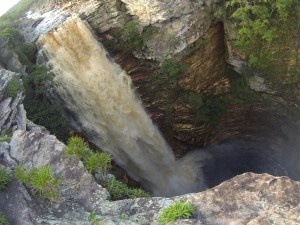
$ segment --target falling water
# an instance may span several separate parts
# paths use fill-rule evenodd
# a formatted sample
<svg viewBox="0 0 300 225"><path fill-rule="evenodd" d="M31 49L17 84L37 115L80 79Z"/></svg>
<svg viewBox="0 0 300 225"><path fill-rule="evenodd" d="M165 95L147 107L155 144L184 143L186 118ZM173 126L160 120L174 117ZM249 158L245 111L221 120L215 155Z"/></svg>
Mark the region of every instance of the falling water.
<svg viewBox="0 0 300 225"><path fill-rule="evenodd" d="M87 24L83 21L76 17L66 22L60 27L52 31L40 38L39 43L43 52L47 57L55 75L54 82L57 91L69 110L76 114L77 118L90 141L107 152L111 153L115 161L135 179L140 182L155 195L172 195L184 193L195 189L187 179L186 173L176 164L174 154L148 116L139 99L135 96L132 86L130 77L115 63L109 57L102 45L97 42Z"/></svg>

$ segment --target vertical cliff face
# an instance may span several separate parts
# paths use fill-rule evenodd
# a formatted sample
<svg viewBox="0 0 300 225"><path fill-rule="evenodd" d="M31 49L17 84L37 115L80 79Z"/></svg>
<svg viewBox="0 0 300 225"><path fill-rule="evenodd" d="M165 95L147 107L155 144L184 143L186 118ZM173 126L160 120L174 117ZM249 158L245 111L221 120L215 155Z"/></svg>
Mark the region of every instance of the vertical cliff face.
<svg viewBox="0 0 300 225"><path fill-rule="evenodd" d="M259 116L262 108L266 115L274 113L261 103L259 107L245 105L233 106L217 124L202 123L195 119L195 110L188 104L182 102L181 95L185 92L194 91L202 95L230 95L232 90L229 83L228 75L225 70L226 64L225 58L231 63L240 67L243 63L241 54L228 43L224 44L224 31L222 23L216 23L213 15L214 1L203 2L185 1L178 0L174 1L150 1L146 0L134 1L129 0L115 1L110 0L100 1L91 0L87 1L53 1L45 3L45 7L41 6L43 12L54 8L59 9L61 14L67 17L71 14L77 14L86 19L114 60L131 76L133 85L154 122L156 123L170 142L177 140L190 144L204 145L231 139L255 136L256 130L268 130L271 123L259 120ZM181 75L178 86L164 78L164 74L159 73L161 64L167 59L188 63L188 70ZM128 32L128 24L132 23L137 25L134 29L134 40L143 44L128 50L128 40L124 40L124 33ZM47 16L41 18L40 22L35 23L35 32L41 29L43 24L47 24ZM243 123L248 124L249 129L245 129L240 124ZM248 119L250 114L255 122L251 123ZM226 33L230 29L226 25Z"/></svg>
<svg viewBox="0 0 300 225"><path fill-rule="evenodd" d="M199 45L201 47L191 54L193 55L187 57L186 62L190 65L188 70L184 76L181 79L179 83L184 90L192 90L201 93L207 93L220 94L228 92L229 88L229 84L228 77L225 70L226 68L225 55L224 32L222 23L213 24L213 25L201 39Z"/></svg>
<svg viewBox="0 0 300 225"><path fill-rule="evenodd" d="M181 167L176 164L174 155L156 127L155 127L142 106L139 99L135 95L131 85L131 79L120 67L111 60L107 52L94 38L92 33L83 21L77 17L71 19L55 30L41 37L39 41L42 50L47 57L55 75L54 84L58 93L65 103L67 108L77 116L77 122L88 139L102 149L112 154L114 160L134 178L142 184L155 195L173 195L188 192L195 189L192 176L190 182ZM160 171L159 174L153 171Z"/></svg>

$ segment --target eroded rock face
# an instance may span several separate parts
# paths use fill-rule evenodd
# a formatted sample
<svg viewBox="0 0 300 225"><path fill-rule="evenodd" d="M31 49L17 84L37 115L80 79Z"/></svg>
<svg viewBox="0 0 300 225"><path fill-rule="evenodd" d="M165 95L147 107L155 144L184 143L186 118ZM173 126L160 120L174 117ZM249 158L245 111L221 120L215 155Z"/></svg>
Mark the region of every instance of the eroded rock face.
<svg viewBox="0 0 300 225"><path fill-rule="evenodd" d="M35 166L51 164L55 175L59 176L61 181L60 197L59 201L51 204L34 195L18 181L14 178L5 191L0 193L0 211L6 215L11 224L21 225L25 224L66 225L86 225L90 224L88 220L89 213L93 211L96 213L96 219L104 224L122 224L126 225L147 224L157 224L157 219L162 209L175 202L181 200L187 201L196 206L196 212L190 220L179 220L172 224L201 224L205 225L250 224L300 224L300 212L299 208L300 198L300 183L285 177L276 177L266 174L245 173L222 183L218 186L203 192L191 194L170 198L154 198L130 199L113 202L108 200L109 194L105 189L95 182L94 178L85 170L83 164L75 157L67 158L64 153L65 146L54 137L41 129L35 129L35 131L25 131L19 130L15 131L10 143L0 143L0 163L6 165L8 169L12 169L18 164L24 164L28 166Z"/></svg>
<svg viewBox="0 0 300 225"><path fill-rule="evenodd" d="M25 66L20 62L17 54L12 50L8 48L9 44L9 39L7 38L1 37L0 40L0 68L4 67L9 70L14 72L21 73L25 71Z"/></svg>
<svg viewBox="0 0 300 225"><path fill-rule="evenodd" d="M246 173L229 180L210 190L191 197L190 202L196 205L199 212L201 212L202 218L202 224L273 224L299 224L300 215L299 206L300 201L299 197L300 191L300 183L293 181L286 177L275 177L265 174L259 175L250 173Z"/></svg>
<svg viewBox="0 0 300 225"><path fill-rule="evenodd" d="M83 163L75 157L67 158L64 153L64 144L57 140L55 136L45 134L41 133L21 131L15 131L10 144L10 156L19 164L30 166L53 165L53 172L62 178L62 185L68 190L66 194L72 197L74 200L79 202L84 205L87 209L91 208L91 205L96 204L97 201L108 198L108 192L95 183L91 175L87 173L84 168Z"/></svg>
<svg viewBox="0 0 300 225"><path fill-rule="evenodd" d="M168 20L173 17L180 17L181 15L190 13L192 10L192 4L190 1L174 0L170 1L166 0L161 1L157 0L152 1L150 0L122 0L126 5L131 15L137 16L140 21L146 25L147 25Z"/></svg>
<svg viewBox="0 0 300 225"><path fill-rule="evenodd" d="M4 69L0 69L0 129L1 135L6 130L10 128L22 130L26 130L26 113L24 107L22 103L24 98L22 87L23 85L20 74L9 71ZM17 92L16 97L6 96L6 89L9 84L14 79L19 85L19 89Z"/></svg>

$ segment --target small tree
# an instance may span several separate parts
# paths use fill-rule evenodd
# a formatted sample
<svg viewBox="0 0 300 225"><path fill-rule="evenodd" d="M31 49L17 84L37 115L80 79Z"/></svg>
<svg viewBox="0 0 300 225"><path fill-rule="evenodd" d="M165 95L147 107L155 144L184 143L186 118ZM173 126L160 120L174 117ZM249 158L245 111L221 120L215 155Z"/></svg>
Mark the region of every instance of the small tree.
<svg viewBox="0 0 300 225"><path fill-rule="evenodd" d="M9 97L16 98L18 93L21 89L21 85L19 80L17 79L13 79L9 81L6 87L4 94L5 97Z"/></svg>
<svg viewBox="0 0 300 225"><path fill-rule="evenodd" d="M234 24L239 37L234 43L238 47L246 54L248 54L249 63L256 68L263 68L268 66L273 63L275 53L282 50L282 46L291 43L291 46L293 46L299 31L299 18L300 8L298 0L229 0L224 3L223 8L219 8L217 11L217 16L224 16Z"/></svg>

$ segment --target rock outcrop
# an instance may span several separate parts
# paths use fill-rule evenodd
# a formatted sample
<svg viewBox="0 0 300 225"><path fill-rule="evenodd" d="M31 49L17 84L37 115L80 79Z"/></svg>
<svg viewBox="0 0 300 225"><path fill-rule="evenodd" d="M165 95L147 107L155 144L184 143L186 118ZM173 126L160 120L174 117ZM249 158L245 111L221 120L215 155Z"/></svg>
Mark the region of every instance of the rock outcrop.
<svg viewBox="0 0 300 225"><path fill-rule="evenodd" d="M293 181L286 177L276 177L266 174L260 174L246 173L233 178L211 189L200 193L196 193L170 198L153 198L131 199L113 202L108 200L107 191L97 184L91 175L86 172L82 163L75 158L66 158L63 151L64 145L51 135L36 132L16 131L8 148L9 154L14 162L32 166L51 164L55 174L59 176L62 184L61 189L61 201L50 204L38 198L15 179L10 184L6 190L0 194L0 211L4 213L12 224L54 224L67 225L89 224L88 217L90 212L95 212L97 220L104 224L157 224L157 219L161 210L174 202L181 200L187 201L196 207L196 211L191 219L177 221L171 224L195 224L216 225L239 224L300 224L300 183Z"/></svg>
<svg viewBox="0 0 300 225"><path fill-rule="evenodd" d="M0 69L0 134L3 135L6 130L10 129L17 130L15 129L22 130L26 130L26 113L24 107L22 103L24 98L23 89L23 85L20 74L3 69ZM18 90L15 90L14 96L9 96L7 85L12 86L9 88L13 89L18 88Z"/></svg>
<svg viewBox="0 0 300 225"><path fill-rule="evenodd" d="M300 183L285 177L276 177L266 174L260 174L246 173L235 177L211 189L199 193L195 193L169 198L152 198L130 199L118 201L109 201L109 193L96 182L92 176L84 169L83 163L74 157L69 158L65 156L64 151L65 146L52 135L49 135L45 129L27 121L24 128L24 118L20 126L16 119L12 120L18 113L17 107L5 107L10 112L5 121L15 121L8 124L14 127L13 137L9 143L5 142L0 142L0 164L5 165L8 170L12 170L18 164L23 164L29 167L50 164L55 175L59 176L61 182L59 200L51 204L35 195L14 177L4 192L0 192L0 210L8 219L11 224L20 225L27 224L37 225L41 224L50 225L90 225L89 218L91 212L95 213L95 220L105 224L122 224L126 225L149 224L157 224L157 220L162 209L179 200L187 201L196 207L196 211L191 219L175 221L171 224L201 224L206 225L251 224L300 224ZM1 94L2 98L1 105L10 99L10 105L22 105L22 97L17 102L11 98L3 98L5 89L10 79L19 79L18 74L1 69ZM21 90L18 95L22 96Z"/></svg>
<svg viewBox="0 0 300 225"><path fill-rule="evenodd" d="M146 88L151 74L158 70L158 64L168 58L179 59L190 64L189 70L181 77L180 84L183 90L217 94L231 92L225 69L225 57L227 48L227 60L240 72L243 65L243 57L231 46L230 42L223 43L224 35L223 24L215 22L210 10L214 1L205 4L201 1L189 1L175 0L171 1L129 0L106 0L102 1L92 0L56 0L32 6L38 11L18 23L27 41L34 41L41 35L58 26L69 17L75 14L86 20L101 40L111 46L109 50L117 62L122 60L124 69L132 76L134 85L138 88L146 107L156 122L167 125L165 129L172 128L173 135L182 142L204 146L213 143L219 143L230 139L263 136L261 143L265 143L267 135L267 153L286 162L286 168L296 171L291 177L298 178L300 156L298 151L299 141L289 142L299 134L299 129L295 131L285 126L279 118L262 105L238 105L230 108L218 124L207 125L195 122L193 109L179 101L167 102L153 96L152 87ZM109 200L109 194L84 168L83 163L74 157L69 158L64 155L64 144L48 133L46 129L34 124L27 120L22 102L24 97L21 88L15 97L5 96L5 90L10 80L17 80L22 86L19 74L0 68L0 135L11 128L14 134L10 142L0 142L0 164L11 170L18 164L33 166L52 164L53 172L61 178L60 201L51 204L31 193L29 189L14 178L5 191L0 193L0 211L4 213L12 224L20 225L26 224L89 225L88 217L91 212L95 212L95 219L104 224L157 224L157 219L161 210L176 201L182 200L192 203L197 210L191 219L175 221L171 224L191 224L216 225L239 224L259 225L272 224L300 224L300 183L285 177L277 177L266 174L245 173L228 180L217 186L203 192L168 198L152 198L130 199L114 202ZM138 20L138 29L141 34L151 26L157 31L146 41L143 55L134 50L131 55L115 48L114 44L119 43L120 36L114 34L115 30L121 32L123 25L132 20ZM16 55L12 55L5 50L5 39L0 45L0 55L9 58L7 66L11 71L24 72L24 68L19 62ZM275 93L259 80L252 87L257 91ZM165 119L171 109L174 113L169 121ZM172 87L165 84L163 88Z"/></svg>

